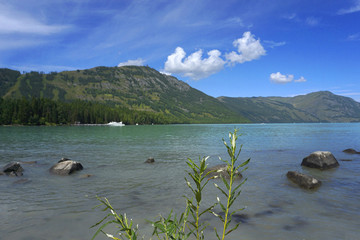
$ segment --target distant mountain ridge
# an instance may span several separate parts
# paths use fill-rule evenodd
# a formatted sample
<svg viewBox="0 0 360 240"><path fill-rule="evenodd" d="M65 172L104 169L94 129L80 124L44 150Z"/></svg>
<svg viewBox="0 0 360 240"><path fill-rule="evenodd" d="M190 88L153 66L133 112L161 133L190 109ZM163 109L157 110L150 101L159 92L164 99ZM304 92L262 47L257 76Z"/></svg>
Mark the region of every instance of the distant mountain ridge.
<svg viewBox="0 0 360 240"><path fill-rule="evenodd" d="M18 71L7 69L0 69L0 97L7 98L45 98L68 102L79 100L91 101L116 107L120 106L139 111L146 111L165 114L177 119L183 123L237 123L252 122L256 123L309 122L360 122L360 104L352 99L347 97L339 96L327 91L322 91L294 97L241 97L237 98L225 97L214 98L171 76L165 75L149 67L126 66L124 67L97 67L84 70L45 73L32 72L22 74Z"/></svg>
<svg viewBox="0 0 360 240"><path fill-rule="evenodd" d="M219 97L218 99L234 111L249 119L250 121L259 123L262 122L266 123L275 122L360 122L360 103L348 97L339 96L327 91L320 91L293 97L261 97L241 98Z"/></svg>

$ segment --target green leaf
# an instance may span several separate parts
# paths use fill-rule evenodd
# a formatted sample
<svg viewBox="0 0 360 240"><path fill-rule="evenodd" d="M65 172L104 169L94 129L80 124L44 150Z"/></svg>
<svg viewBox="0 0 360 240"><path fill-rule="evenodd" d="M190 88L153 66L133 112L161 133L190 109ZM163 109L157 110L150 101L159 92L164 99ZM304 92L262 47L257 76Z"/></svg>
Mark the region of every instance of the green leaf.
<svg viewBox="0 0 360 240"><path fill-rule="evenodd" d="M225 178L221 175L220 176L220 177L222 180L228 191L230 188L230 187Z"/></svg>

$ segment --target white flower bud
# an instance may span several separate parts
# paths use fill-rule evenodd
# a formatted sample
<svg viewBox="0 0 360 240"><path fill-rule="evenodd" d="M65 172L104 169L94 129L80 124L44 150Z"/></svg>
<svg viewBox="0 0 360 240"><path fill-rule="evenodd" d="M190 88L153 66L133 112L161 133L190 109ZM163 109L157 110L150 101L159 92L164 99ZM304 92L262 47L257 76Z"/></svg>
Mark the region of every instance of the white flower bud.
<svg viewBox="0 0 360 240"><path fill-rule="evenodd" d="M105 235L109 238L114 238L114 236L110 234L105 233L107 234Z"/></svg>

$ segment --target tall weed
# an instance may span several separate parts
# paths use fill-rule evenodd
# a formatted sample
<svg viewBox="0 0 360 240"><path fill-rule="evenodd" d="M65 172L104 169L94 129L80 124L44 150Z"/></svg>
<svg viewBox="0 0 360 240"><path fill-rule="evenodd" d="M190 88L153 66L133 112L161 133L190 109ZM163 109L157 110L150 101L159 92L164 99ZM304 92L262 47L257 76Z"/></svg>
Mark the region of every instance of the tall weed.
<svg viewBox="0 0 360 240"><path fill-rule="evenodd" d="M206 171L207 167L206 161L210 157L204 157L199 159L199 164L190 159L186 162L190 170L186 172L189 178L185 177L186 183L192 194L192 198L184 196L186 203L185 210L178 216L171 210L167 217L160 215L157 221L149 221L153 227L153 236L160 240L186 240L192 235L198 240L204 240L204 232L208 226L208 223L202 221L201 216L206 213L211 213L221 221L222 227L220 234L216 228L214 230L218 239L224 240L226 236L238 228L239 223L232 227L230 225L233 215L244 209L232 209L234 203L241 193L241 186L245 183L247 179L237 182L235 179L238 171L246 171L250 158L237 166L238 159L242 148L242 144L238 149L236 142L239 136L236 128L233 133L229 133L230 145L223 138L223 142L230 158L229 160L224 160L220 158L220 160L226 163L229 179L226 179L223 174L213 175L213 171ZM92 227L99 227L92 239L94 239L99 233L103 233L108 237L115 240L126 239L136 240L138 237L138 226L134 227L132 220L127 218L126 214L118 214L114 209L106 198L97 197L101 204L97 206L105 206L104 211L110 211L106 216ZM217 202L204 208L202 204L204 189L211 179L221 177L222 187L215 183L214 185L227 200L223 202L217 196ZM107 225L114 225L119 229L117 233L120 237L116 237L103 231ZM220 214L213 211L218 204L221 210Z"/></svg>

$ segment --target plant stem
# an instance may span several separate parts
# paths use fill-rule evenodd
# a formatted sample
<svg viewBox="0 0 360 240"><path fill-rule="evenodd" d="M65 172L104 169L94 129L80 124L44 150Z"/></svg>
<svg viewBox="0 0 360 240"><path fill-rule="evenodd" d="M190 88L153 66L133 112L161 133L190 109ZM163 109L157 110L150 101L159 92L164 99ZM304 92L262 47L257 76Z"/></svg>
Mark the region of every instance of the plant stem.
<svg viewBox="0 0 360 240"><path fill-rule="evenodd" d="M225 214L225 218L223 230L222 239L223 240L225 239L225 235L228 222L228 218L229 208L231 207L229 207L232 195L231 196L232 190L233 181L234 167L234 159L232 155L232 162L230 176L229 192L227 201L227 205Z"/></svg>

